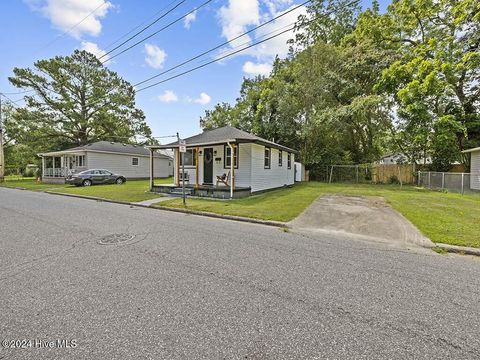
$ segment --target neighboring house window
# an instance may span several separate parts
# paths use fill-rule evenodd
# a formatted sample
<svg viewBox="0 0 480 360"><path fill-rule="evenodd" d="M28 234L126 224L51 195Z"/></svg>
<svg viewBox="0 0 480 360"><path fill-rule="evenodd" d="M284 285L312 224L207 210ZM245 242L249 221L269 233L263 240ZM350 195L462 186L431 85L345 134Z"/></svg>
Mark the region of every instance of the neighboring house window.
<svg viewBox="0 0 480 360"><path fill-rule="evenodd" d="M85 155L80 155L82 156L75 156L75 162L77 167L84 167L85 165Z"/></svg>
<svg viewBox="0 0 480 360"><path fill-rule="evenodd" d="M291 169L291 153L288 153L287 157L287 161L288 169Z"/></svg>
<svg viewBox="0 0 480 360"><path fill-rule="evenodd" d="M271 161L271 148L265 147L264 158L264 168L269 169L270 169Z"/></svg>
<svg viewBox="0 0 480 360"><path fill-rule="evenodd" d="M228 145L224 145L224 168L227 169L227 168L230 169L231 167L231 149ZM238 169L238 149L239 145L238 145L234 147L234 167Z"/></svg>
<svg viewBox="0 0 480 360"><path fill-rule="evenodd" d="M279 150L278 155L278 166L281 167L282 165L283 160L282 157L282 152L283 151Z"/></svg>
<svg viewBox="0 0 480 360"><path fill-rule="evenodd" d="M139 164L139 158L135 157L133 157L132 160L132 166L138 166Z"/></svg>
<svg viewBox="0 0 480 360"><path fill-rule="evenodd" d="M195 166L196 164L196 150L194 149L189 149L182 155L182 153L180 153L180 165L182 165L182 157L184 158L185 162L184 166Z"/></svg>

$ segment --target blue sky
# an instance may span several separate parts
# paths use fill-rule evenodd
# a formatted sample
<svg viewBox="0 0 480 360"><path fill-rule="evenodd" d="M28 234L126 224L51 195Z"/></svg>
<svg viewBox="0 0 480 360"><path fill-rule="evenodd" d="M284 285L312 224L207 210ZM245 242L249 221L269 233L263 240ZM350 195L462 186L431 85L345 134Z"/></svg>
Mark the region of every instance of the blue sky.
<svg viewBox="0 0 480 360"><path fill-rule="evenodd" d="M143 22L152 21L159 10L175 6L180 1L166 0L107 0L1 0L0 5L0 21L2 28L0 35L0 92L14 92L18 90L9 84L8 79L14 67L31 67L36 60L61 55L67 55L77 48L83 48L98 55L124 34ZM109 61L106 65L133 84L143 80L223 42L303 2L296 0L214 0L190 16L187 23L183 20L127 52ZM222 61L137 94L137 106L145 112L147 121L155 136L171 135L179 131L183 138L199 132L199 116L219 102L233 102L238 95L243 77L268 72L272 60L277 53L284 57L288 48L284 42L291 36L287 34L240 55ZM142 34L138 39L159 29L171 21L200 6L206 0L186 0L173 12ZM283 17L261 32L239 40L232 46L244 44L260 36L291 24L302 8ZM13 100L21 99L21 95L7 95ZM203 61L211 60L218 52L205 57ZM371 0L363 0L363 6L370 6ZM193 62L177 72L185 70L197 63ZM381 0L383 10L389 1ZM228 52L231 48L221 50Z"/></svg>

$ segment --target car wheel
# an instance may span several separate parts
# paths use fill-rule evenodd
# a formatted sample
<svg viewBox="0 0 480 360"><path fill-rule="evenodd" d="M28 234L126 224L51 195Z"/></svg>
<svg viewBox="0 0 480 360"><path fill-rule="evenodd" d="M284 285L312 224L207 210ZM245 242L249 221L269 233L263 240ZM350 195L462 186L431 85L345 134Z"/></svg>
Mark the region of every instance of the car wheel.
<svg viewBox="0 0 480 360"><path fill-rule="evenodd" d="M92 181L88 179L85 179L82 183L83 186L90 186L92 185Z"/></svg>
<svg viewBox="0 0 480 360"><path fill-rule="evenodd" d="M117 184L123 184L125 182L123 178L117 178L115 182Z"/></svg>

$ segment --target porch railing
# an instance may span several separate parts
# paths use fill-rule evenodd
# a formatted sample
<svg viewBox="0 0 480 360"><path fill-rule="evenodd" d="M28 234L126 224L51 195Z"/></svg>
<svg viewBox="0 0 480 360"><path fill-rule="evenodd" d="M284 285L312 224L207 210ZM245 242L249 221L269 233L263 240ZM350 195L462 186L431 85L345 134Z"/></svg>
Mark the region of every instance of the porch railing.
<svg viewBox="0 0 480 360"><path fill-rule="evenodd" d="M48 177L64 177L66 176L66 172L65 169L61 168L46 168L44 172L43 176Z"/></svg>

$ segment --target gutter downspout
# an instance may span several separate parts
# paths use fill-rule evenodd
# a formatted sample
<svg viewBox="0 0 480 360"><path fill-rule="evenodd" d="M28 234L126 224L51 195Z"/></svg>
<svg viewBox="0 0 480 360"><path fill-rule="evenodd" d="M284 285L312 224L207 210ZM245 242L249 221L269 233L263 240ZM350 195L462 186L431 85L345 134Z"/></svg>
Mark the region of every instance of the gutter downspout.
<svg viewBox="0 0 480 360"><path fill-rule="evenodd" d="M234 177L234 148L230 142L231 141L227 141L227 144L231 150L231 163L230 172L231 176L230 193L230 198L233 199L233 195Z"/></svg>

